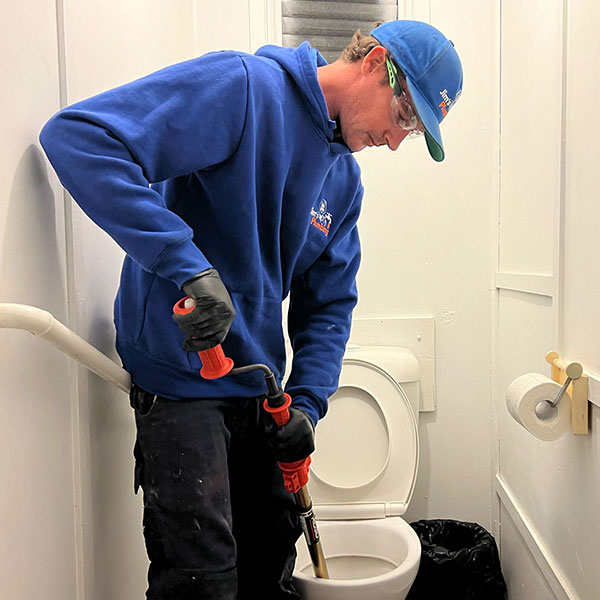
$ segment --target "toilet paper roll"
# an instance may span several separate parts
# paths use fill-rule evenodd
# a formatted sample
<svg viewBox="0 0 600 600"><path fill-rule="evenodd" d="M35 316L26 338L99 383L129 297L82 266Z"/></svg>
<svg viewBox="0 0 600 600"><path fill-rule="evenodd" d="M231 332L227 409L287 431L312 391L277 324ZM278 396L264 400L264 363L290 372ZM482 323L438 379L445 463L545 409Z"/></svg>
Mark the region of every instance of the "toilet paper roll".
<svg viewBox="0 0 600 600"><path fill-rule="evenodd" d="M561 388L559 384L547 377L537 373L528 373L518 377L508 386L506 399L508 410L515 420L538 439L546 441L557 440L570 430L571 420L570 397L565 393L556 408L553 415L548 419L540 419L536 413L536 408L539 403L548 400L553 402Z"/></svg>

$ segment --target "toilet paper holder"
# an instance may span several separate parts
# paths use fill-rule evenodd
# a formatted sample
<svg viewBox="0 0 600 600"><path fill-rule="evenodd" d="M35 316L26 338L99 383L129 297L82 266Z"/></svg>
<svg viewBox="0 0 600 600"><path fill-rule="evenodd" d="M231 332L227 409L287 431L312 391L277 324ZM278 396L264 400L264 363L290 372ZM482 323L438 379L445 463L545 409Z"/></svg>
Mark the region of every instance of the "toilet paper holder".
<svg viewBox="0 0 600 600"><path fill-rule="evenodd" d="M574 435L588 435L588 377L583 375L583 368L581 364L576 362L568 363L560 358L559 354L555 351L551 351L546 354L545 359L551 366L551 379L563 386L559 392L556 399L550 404L552 407L556 406L570 386L571 408L571 430Z"/></svg>

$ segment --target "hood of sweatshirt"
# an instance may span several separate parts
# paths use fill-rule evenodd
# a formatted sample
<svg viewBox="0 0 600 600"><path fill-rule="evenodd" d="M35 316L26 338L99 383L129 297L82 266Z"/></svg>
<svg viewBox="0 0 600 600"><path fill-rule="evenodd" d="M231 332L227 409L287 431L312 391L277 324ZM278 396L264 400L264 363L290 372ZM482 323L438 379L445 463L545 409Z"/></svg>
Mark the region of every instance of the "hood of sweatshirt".
<svg viewBox="0 0 600 600"><path fill-rule="evenodd" d="M262 46L254 55L275 61L286 71L295 82L301 92L304 96L306 105L314 122L324 133L331 145L331 151L336 154L351 154L350 149L341 141L341 137L334 139L334 135L337 125L336 121L329 117L326 101L319 83L317 75L317 68L328 64L319 51L311 47L307 41L296 48L288 48L272 45Z"/></svg>

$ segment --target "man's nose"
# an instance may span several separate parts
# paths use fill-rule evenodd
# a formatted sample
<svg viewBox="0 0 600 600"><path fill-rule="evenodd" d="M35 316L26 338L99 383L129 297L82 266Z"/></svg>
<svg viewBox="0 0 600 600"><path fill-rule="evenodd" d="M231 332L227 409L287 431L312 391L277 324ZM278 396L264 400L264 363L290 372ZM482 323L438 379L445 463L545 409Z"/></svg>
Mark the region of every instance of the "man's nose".
<svg viewBox="0 0 600 600"><path fill-rule="evenodd" d="M393 151L397 150L400 144L408 135L409 131L402 129L399 127L395 127L394 129L389 131L385 137L388 147Z"/></svg>

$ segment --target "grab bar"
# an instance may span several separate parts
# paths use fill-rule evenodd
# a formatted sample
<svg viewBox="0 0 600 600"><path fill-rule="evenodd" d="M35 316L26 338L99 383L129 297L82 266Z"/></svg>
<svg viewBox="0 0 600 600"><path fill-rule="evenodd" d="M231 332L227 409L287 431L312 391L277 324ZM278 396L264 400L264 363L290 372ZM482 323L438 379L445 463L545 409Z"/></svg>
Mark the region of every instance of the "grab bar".
<svg viewBox="0 0 600 600"><path fill-rule="evenodd" d="M48 312L39 308L23 304L7 303L0 303L0 328L7 328L24 330L44 339L87 368L107 381L115 385L124 392L129 393L131 384L130 374L108 357L56 319Z"/></svg>

